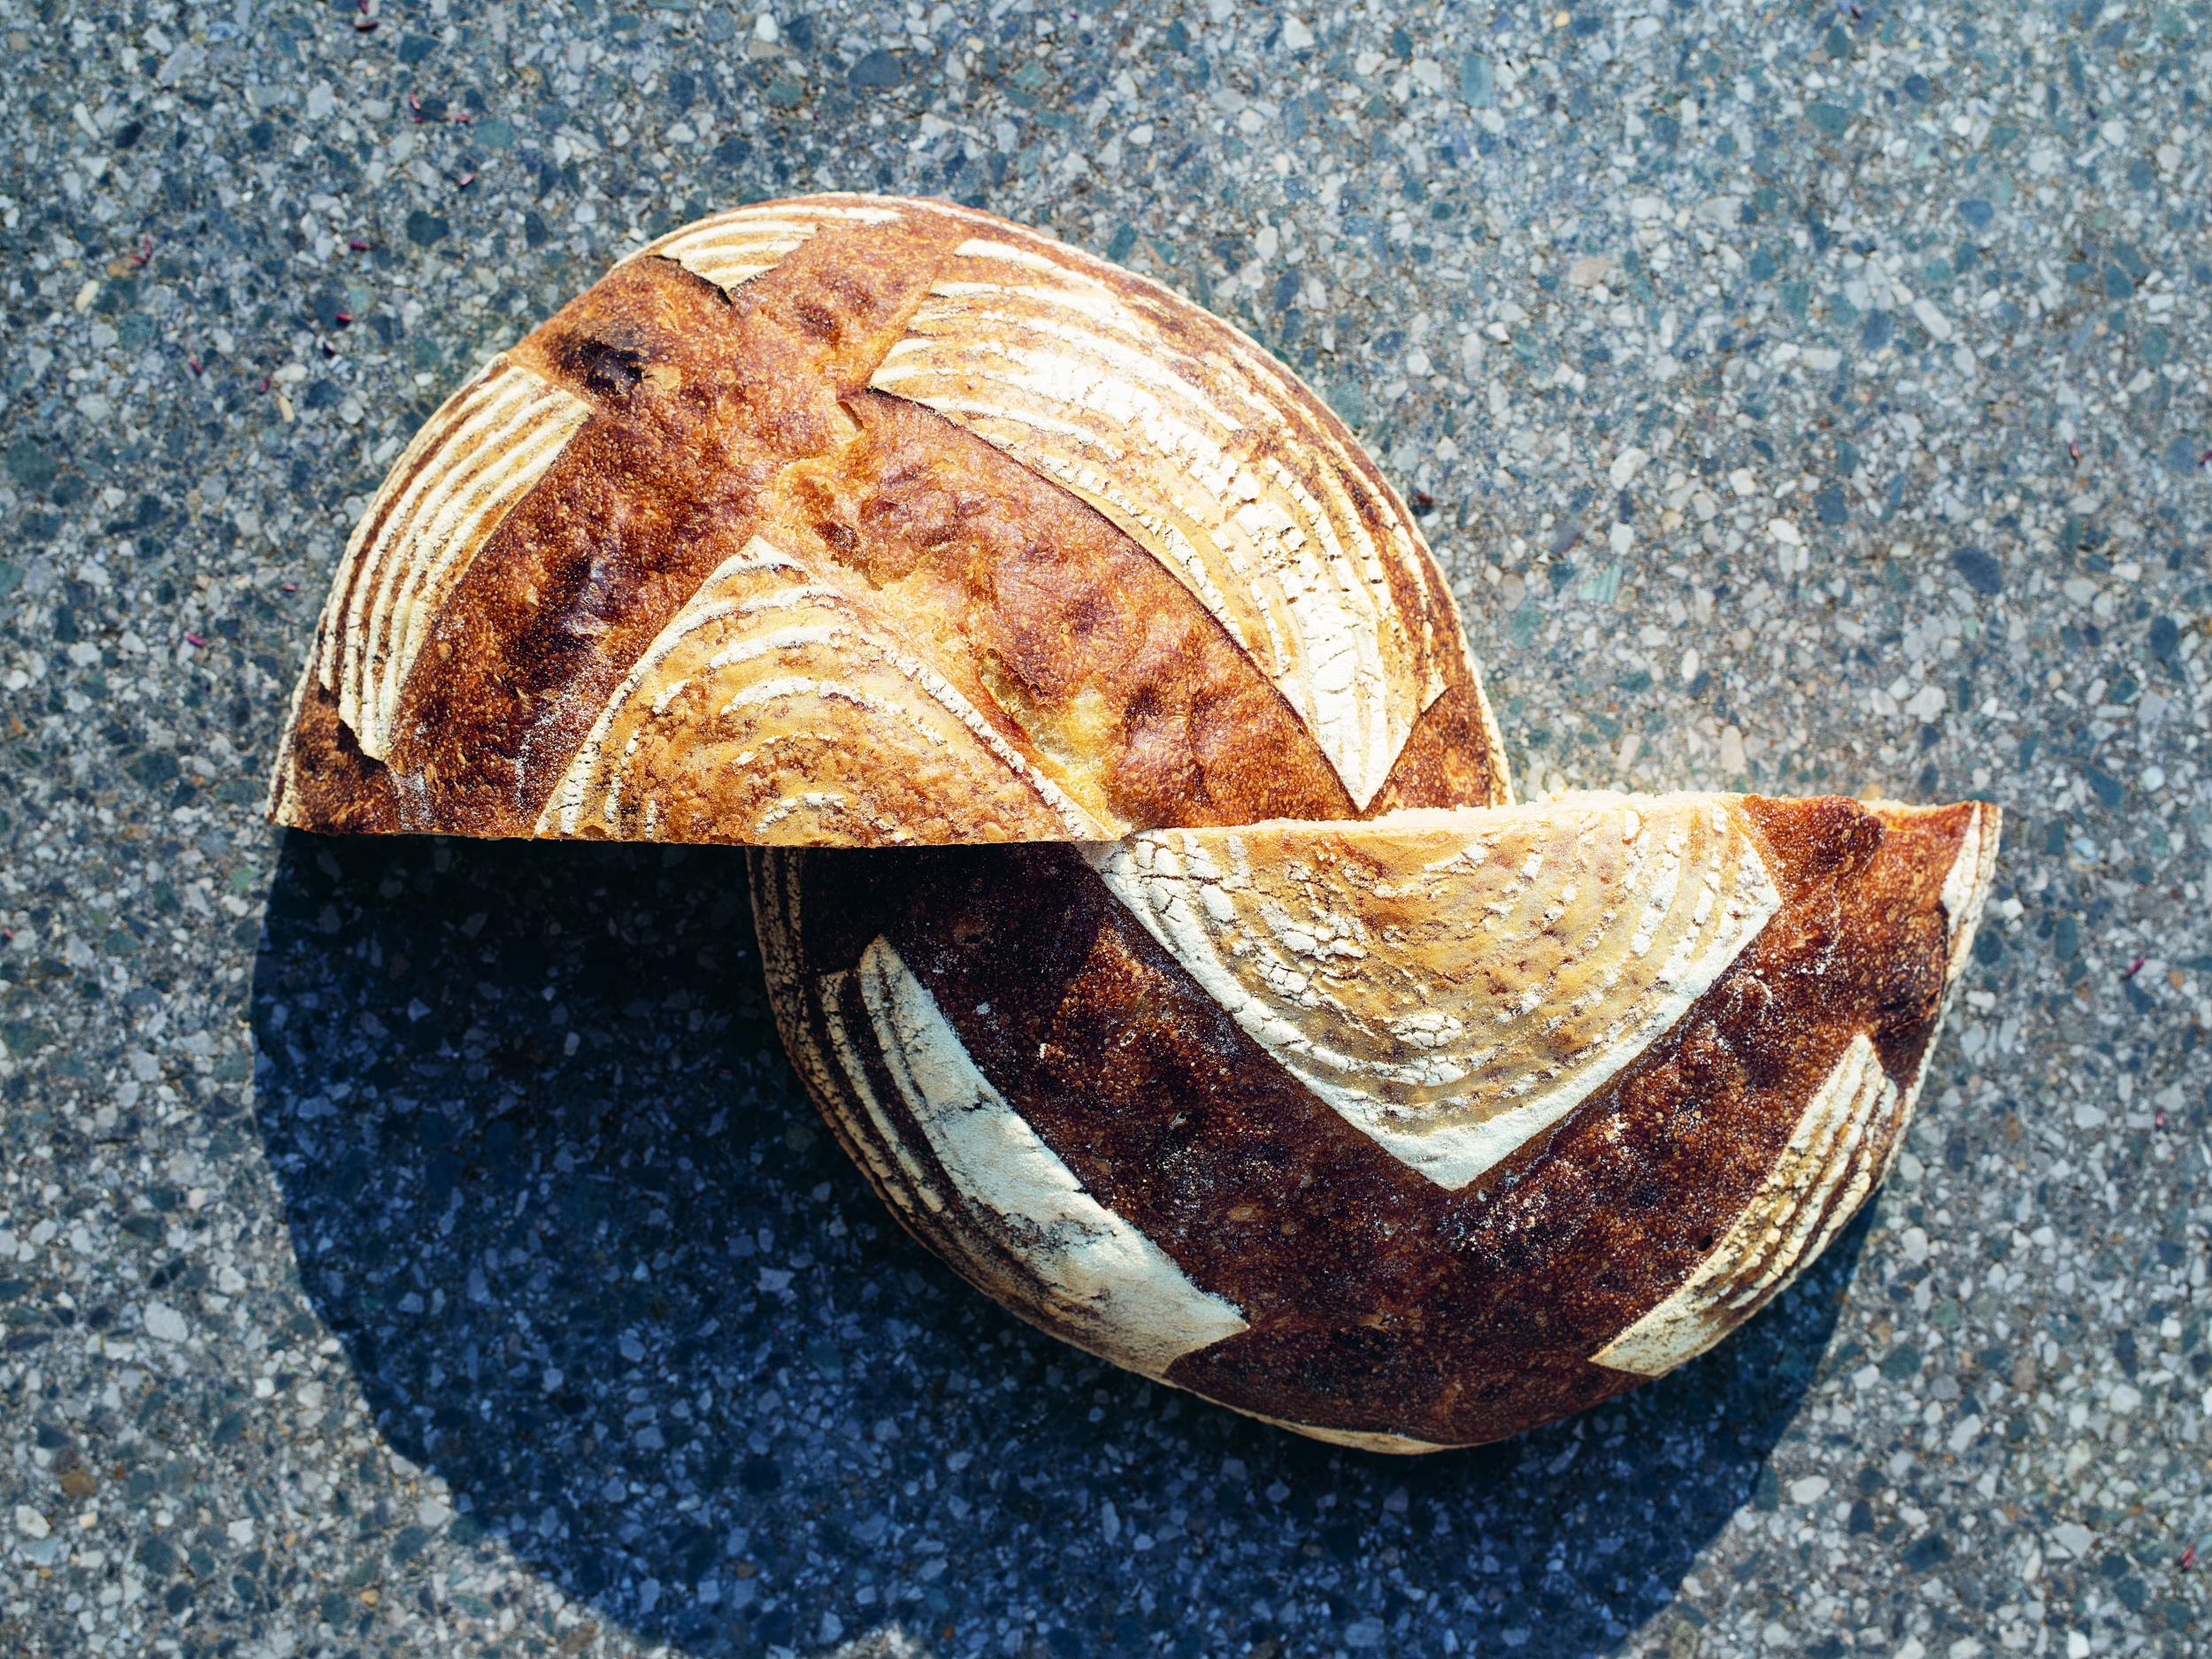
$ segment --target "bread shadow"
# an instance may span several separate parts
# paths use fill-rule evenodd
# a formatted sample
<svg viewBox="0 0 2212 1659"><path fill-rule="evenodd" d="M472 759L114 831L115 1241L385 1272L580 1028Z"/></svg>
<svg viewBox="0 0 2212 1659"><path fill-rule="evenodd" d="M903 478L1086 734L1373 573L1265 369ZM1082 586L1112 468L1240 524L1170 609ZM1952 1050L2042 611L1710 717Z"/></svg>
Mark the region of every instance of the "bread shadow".
<svg viewBox="0 0 2212 1659"><path fill-rule="evenodd" d="M258 1123L313 1311L340 1341L387 1442L449 1484L461 1513L437 1550L503 1548L611 1622L695 1655L812 1649L896 1623L933 1654L1216 1653L1267 1641L1295 1653L1325 1638L1409 1654L1512 1645L1533 1655L1606 1655L1668 1604L1699 1550L1744 1504L1775 1502L1765 1460L1815 1374L1865 1230L1863 1217L1797 1286L1715 1355L1594 1413L1493 1448L1409 1460L1339 1452L1115 1371L1041 1337L968 1290L897 1230L826 1133L781 1056L760 986L741 853L729 850L291 836L283 842L254 984ZM360 1471L355 1501L373 1504L389 1473ZM427 1547L400 1533L396 1557Z"/></svg>

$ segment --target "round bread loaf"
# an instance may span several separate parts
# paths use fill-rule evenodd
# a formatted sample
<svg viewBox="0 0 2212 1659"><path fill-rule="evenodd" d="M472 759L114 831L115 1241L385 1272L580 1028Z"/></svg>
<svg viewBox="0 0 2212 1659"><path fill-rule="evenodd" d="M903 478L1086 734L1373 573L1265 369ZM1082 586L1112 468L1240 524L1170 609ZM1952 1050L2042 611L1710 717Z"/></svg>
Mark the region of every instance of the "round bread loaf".
<svg viewBox="0 0 2212 1659"><path fill-rule="evenodd" d="M1110 1360L1313 1436L1376 1449L1412 1452L1491 1440L1594 1403L1700 1354L1776 1294L1833 1238L1877 1183L1901 1143L1947 994L1969 953L1999 837L1997 810L1708 795L1589 796L1511 808L1156 832L1096 847L755 854L754 899L772 995L788 1048L833 1129L906 1227L974 1284L1044 1330Z"/></svg>
<svg viewBox="0 0 2212 1659"><path fill-rule="evenodd" d="M1109 838L1135 829L1505 801L1505 765L1448 592L1409 516L1348 431L1288 371L1237 330L1149 281L991 216L938 203L831 195L741 208L683 228L641 250L481 373L434 414L396 462L346 549L281 746L270 807L277 822L303 828L849 846Z"/></svg>
<svg viewBox="0 0 2212 1659"><path fill-rule="evenodd" d="M1703 1350L1780 1289L1848 1220L1894 1154L1991 874L1997 810L1703 795L1510 802L1502 750L1446 586L1410 518L1350 435L1290 373L1233 328L1152 284L1033 233L951 204L835 195L743 208L677 231L635 254L454 395L401 455L347 547L280 747L270 812L303 829L751 843L763 957L785 1043L832 1125L908 1228L977 1285L1041 1327L1119 1363L1321 1438L1402 1452L1491 1440L1600 1400Z"/></svg>

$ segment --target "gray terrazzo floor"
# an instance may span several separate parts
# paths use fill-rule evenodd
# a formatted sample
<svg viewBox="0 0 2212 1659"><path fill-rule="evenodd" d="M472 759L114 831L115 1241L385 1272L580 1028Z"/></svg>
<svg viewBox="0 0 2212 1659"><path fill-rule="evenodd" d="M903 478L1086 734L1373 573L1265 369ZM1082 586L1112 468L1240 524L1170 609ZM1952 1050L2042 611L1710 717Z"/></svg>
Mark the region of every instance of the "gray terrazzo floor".
<svg viewBox="0 0 2212 1659"><path fill-rule="evenodd" d="M15 113L0 161L6 351L0 364L0 1652L27 1655L1426 1654L1988 1656L2205 1652L2212 1133L2212 12L2203 4L1379 7L819 5L804 16L710 4L0 4ZM738 854L283 839L257 813L280 707L350 520L419 418L473 365L651 232L725 203L826 187L953 194L1127 261L1237 319L1321 386L1417 503L1465 608L1524 783L1991 795L2014 813L1979 958L1901 1164L1868 1221L1740 1338L1685 1371L1583 1419L1489 1450L1405 1463L1303 1443L1084 1361L982 1303L892 1228L806 1107L764 1022Z"/></svg>

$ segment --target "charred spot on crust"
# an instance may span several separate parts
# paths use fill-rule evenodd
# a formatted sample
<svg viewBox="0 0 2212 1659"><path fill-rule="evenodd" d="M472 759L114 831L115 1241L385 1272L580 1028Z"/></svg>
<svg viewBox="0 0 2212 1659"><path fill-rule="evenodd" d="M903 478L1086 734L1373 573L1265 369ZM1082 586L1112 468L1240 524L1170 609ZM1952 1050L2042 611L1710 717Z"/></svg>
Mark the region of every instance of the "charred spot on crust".
<svg viewBox="0 0 2212 1659"><path fill-rule="evenodd" d="M595 596L597 560L588 553L567 557L546 573L526 622L515 631L507 648L510 679L518 690L533 695L565 685L572 676L575 658L588 650L603 628L580 623L580 614Z"/></svg>
<svg viewBox="0 0 2212 1659"><path fill-rule="evenodd" d="M625 397L644 378L645 358L639 350L599 338L579 336L563 341L558 348L557 359L561 366L594 394L611 398Z"/></svg>
<svg viewBox="0 0 2212 1659"><path fill-rule="evenodd" d="M811 301L803 300L794 305L793 314L802 331L812 338L826 342L836 340L840 333L841 320L837 315L826 307Z"/></svg>

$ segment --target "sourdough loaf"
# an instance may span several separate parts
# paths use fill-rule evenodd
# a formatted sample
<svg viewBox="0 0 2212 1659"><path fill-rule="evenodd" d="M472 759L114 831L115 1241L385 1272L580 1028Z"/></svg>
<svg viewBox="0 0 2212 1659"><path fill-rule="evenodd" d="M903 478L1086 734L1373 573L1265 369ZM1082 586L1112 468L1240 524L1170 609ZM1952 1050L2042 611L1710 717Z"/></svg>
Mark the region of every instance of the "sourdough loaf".
<svg viewBox="0 0 2212 1659"><path fill-rule="evenodd" d="M1045 1330L1120 1364L1324 1439L1394 1452L1488 1441L1594 1403L1701 1353L1780 1290L1849 1220L1900 1146L1948 991L1967 958L1998 841L1996 809L1682 795L1570 797L1525 807L1141 833L1110 846L754 855L761 947L786 1043L833 1128L903 1224L972 1282Z"/></svg>
<svg viewBox="0 0 2212 1659"><path fill-rule="evenodd" d="M278 823L311 829L847 845L1110 838L1140 827L1364 815L1404 805L1485 804L1508 798L1502 757L1448 592L1411 518L1348 432L1289 372L1238 331L1149 281L993 217L948 204L844 195L745 207L676 231L634 255L457 391L407 447L358 525L338 570L281 745L270 807Z"/></svg>
<svg viewBox="0 0 2212 1659"><path fill-rule="evenodd" d="M833 1127L905 1225L962 1273L1038 1325L1115 1362L1323 1439L1401 1452L1488 1440L1589 1404L1701 1352L1775 1294L1835 1236L1893 1157L1991 875L1997 810L1714 796L1578 796L1512 808L1502 750L1447 588L1413 522L1351 436L1291 373L1234 329L1150 283L1004 221L949 204L835 195L738 209L646 247L456 392L402 453L346 549L280 746L271 815L305 829L748 843L771 997L789 1052Z"/></svg>

